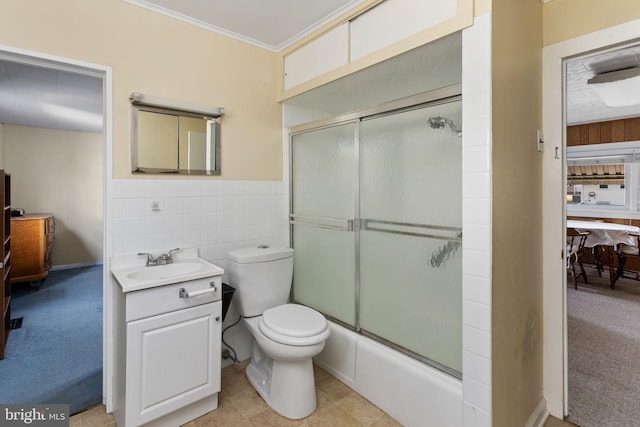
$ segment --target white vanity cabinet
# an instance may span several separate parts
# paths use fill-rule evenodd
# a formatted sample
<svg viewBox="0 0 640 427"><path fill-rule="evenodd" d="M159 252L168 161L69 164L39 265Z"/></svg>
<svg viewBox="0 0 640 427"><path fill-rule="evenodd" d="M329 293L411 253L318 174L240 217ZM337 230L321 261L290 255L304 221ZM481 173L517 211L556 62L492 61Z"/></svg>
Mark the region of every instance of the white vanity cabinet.
<svg viewBox="0 0 640 427"><path fill-rule="evenodd" d="M117 349L115 386L116 394L114 415L118 427L157 426L175 426L183 424L217 408L220 388L221 360L222 292L221 275L129 291L123 287L117 294L115 345Z"/></svg>

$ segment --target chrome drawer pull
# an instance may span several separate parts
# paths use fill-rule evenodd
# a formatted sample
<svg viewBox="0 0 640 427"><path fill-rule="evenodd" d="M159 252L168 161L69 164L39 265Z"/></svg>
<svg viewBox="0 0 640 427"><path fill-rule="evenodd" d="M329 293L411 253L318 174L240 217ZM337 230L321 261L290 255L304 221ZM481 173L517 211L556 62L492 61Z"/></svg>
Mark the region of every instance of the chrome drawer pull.
<svg viewBox="0 0 640 427"><path fill-rule="evenodd" d="M210 293L216 293L218 290L214 282L210 282L210 288L196 291L189 292L184 288L180 288L179 293L179 298L188 298L202 295Z"/></svg>

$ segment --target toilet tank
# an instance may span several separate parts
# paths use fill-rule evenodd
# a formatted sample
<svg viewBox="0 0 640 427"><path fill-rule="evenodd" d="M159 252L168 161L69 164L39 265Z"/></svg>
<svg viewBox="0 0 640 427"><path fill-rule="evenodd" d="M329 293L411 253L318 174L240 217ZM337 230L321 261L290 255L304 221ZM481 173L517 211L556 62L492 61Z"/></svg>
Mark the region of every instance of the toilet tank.
<svg viewBox="0 0 640 427"><path fill-rule="evenodd" d="M229 275L229 284L237 289L235 297L241 315L245 317L260 315L265 310L288 302L292 282L293 268L293 249L284 246L276 247L262 245L251 247L235 250L228 253L228 260L227 271Z"/></svg>

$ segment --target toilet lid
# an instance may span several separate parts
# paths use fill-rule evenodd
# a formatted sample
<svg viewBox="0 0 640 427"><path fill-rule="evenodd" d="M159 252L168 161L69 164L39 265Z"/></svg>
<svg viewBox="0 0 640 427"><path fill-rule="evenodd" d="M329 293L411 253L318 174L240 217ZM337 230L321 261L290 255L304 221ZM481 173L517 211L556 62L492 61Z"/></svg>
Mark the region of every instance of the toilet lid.
<svg viewBox="0 0 640 427"><path fill-rule="evenodd" d="M259 327L261 332L268 338L272 340L286 345L301 346L314 345L322 342L328 338L330 331L327 321L321 314L314 310L304 306L293 304L286 304L266 310L260 318Z"/></svg>
<svg viewBox="0 0 640 427"><path fill-rule="evenodd" d="M276 333L292 337L307 337L317 335L323 332L327 327L327 322L324 316L318 312L308 307L296 304L285 304L268 309L263 312L263 324Z"/></svg>

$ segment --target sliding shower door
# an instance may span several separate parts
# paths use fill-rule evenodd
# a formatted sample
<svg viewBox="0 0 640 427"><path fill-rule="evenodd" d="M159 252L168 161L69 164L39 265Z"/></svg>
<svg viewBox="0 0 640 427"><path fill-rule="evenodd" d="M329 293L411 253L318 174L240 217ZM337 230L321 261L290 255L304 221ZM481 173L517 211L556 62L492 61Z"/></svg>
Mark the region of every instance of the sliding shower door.
<svg viewBox="0 0 640 427"><path fill-rule="evenodd" d="M461 104L459 95L382 113L351 115L352 121L294 133L291 139L292 208L291 212L292 242L295 251L294 272L294 300L312 307L361 333L458 377L462 369L462 293L461 289L462 193L462 171Z"/></svg>
<svg viewBox="0 0 640 427"><path fill-rule="evenodd" d="M462 343L461 286L461 250L462 138L458 128L461 122L461 101L363 120L360 135L360 328L365 332L437 364L446 370L461 372Z"/></svg>
<svg viewBox="0 0 640 427"><path fill-rule="evenodd" d="M355 326L355 243L353 226L356 215L357 157L356 135L357 129L356 123L352 122L292 136L291 144L291 205L292 243L295 250L294 261L294 295L296 301L309 306L350 326Z"/></svg>

